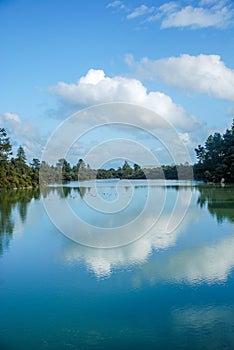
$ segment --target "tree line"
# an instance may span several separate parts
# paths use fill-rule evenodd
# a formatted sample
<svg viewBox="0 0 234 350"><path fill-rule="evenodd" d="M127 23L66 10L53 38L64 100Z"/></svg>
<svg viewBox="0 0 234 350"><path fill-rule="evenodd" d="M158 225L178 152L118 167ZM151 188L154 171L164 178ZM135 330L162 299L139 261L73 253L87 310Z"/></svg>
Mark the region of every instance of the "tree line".
<svg viewBox="0 0 234 350"><path fill-rule="evenodd" d="M26 157L25 152L22 146L19 147L17 151L16 157L11 157L13 156L12 147L10 140L5 129L0 127L0 188L17 188L36 187L39 182L39 172L34 162L29 166L26 161Z"/></svg>
<svg viewBox="0 0 234 350"><path fill-rule="evenodd" d="M20 145L14 158L13 156L11 143L5 128L0 128L0 189L37 187L39 184L60 183L71 181L97 179L111 179L115 178L124 179L170 179L174 180L181 179L190 179L201 180L207 182L221 182L234 183L234 120L231 128L226 130L225 134L215 133L208 137L204 145L199 145L195 150L197 158L197 163L192 166L188 163L176 165L163 165L158 167L142 168L137 164L130 165L126 160L122 167L106 169L93 169L80 158L76 165L72 165L65 159L59 159L55 165L51 165L45 162L35 158L28 165L25 153L24 148Z"/></svg>
<svg viewBox="0 0 234 350"><path fill-rule="evenodd" d="M86 165L83 159L80 159L76 165L71 166L69 162L65 159L60 159L56 164L51 166L47 163L43 161L40 166L40 184L57 183L62 183L70 181L79 181L95 179L165 179L171 179L175 180L178 179L178 172L180 179L192 179L192 166L188 164L184 164L158 167L154 168L142 168L137 164L130 165L126 160L124 164L116 169L112 168L108 169L92 169L88 164Z"/></svg>
<svg viewBox="0 0 234 350"><path fill-rule="evenodd" d="M230 129L227 129L224 134L216 133L209 136L204 145L205 146L199 145L195 150L198 162L194 166L194 175L196 179L201 180L207 182L214 182L216 183L221 182L230 183L234 183L234 119Z"/></svg>

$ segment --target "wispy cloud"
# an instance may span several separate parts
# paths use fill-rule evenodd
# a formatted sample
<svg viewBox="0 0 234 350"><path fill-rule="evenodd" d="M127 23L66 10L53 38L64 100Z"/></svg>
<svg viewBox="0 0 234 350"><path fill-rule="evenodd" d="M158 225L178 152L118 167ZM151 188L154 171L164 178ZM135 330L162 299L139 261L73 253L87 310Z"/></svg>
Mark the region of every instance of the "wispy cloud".
<svg viewBox="0 0 234 350"><path fill-rule="evenodd" d="M178 57L171 57L158 60L150 60L147 58L142 59L139 63L135 62L133 56L129 55L126 58L126 63L133 67L141 78L147 78L154 79L161 78L165 83L197 93L206 93L214 97L226 100L234 101L234 70L227 67L219 55L207 55L201 54L197 56L192 56L187 54L183 54Z"/></svg>
<svg viewBox="0 0 234 350"><path fill-rule="evenodd" d="M206 28L210 27L219 29L223 29L232 25L234 17L234 9L233 2L229 0L203 0L199 1L187 1L187 4L183 5L178 1L169 1L158 7L148 7L147 5L143 4L137 7L129 9L120 1L115 1L107 5L108 8L126 9L129 13L126 17L126 19L135 19L144 16L145 18L145 22L151 23L157 21L160 23L161 29L172 28L186 28L191 29Z"/></svg>
<svg viewBox="0 0 234 350"><path fill-rule="evenodd" d="M165 12L165 11L161 13L162 17L161 28L180 27L189 27L194 29L197 28L215 27L216 28L224 28L228 26L232 23L234 12L232 6L225 6L221 9L215 5L211 7L207 8L203 7L194 7L189 5L178 10L175 7L175 10L169 12Z"/></svg>
<svg viewBox="0 0 234 350"><path fill-rule="evenodd" d="M158 20L162 20L163 17L170 14L175 12L180 8L179 4L173 1L165 3L164 4L157 8L156 9L154 13L150 16L147 19L148 22L152 22Z"/></svg>
<svg viewBox="0 0 234 350"><path fill-rule="evenodd" d="M127 19L133 19L141 16L148 15L148 14L153 12L154 11L154 7L147 7L146 5L142 4L142 5L136 8L128 15L127 14Z"/></svg>
<svg viewBox="0 0 234 350"><path fill-rule="evenodd" d="M121 10L126 8L122 1L117 0L115 1L114 1L106 5L108 6L105 7L109 8L116 9L121 9Z"/></svg>

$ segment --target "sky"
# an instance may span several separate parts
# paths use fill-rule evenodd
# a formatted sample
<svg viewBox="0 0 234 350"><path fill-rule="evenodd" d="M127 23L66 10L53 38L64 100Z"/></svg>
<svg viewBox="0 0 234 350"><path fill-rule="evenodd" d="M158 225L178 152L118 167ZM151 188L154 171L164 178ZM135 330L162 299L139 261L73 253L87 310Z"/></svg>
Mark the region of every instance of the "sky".
<svg viewBox="0 0 234 350"><path fill-rule="evenodd" d="M234 117L234 3L229 0L138 1L78 0L49 0L45 1L27 0L0 0L0 126L7 130L15 151L20 144L24 147L29 162L33 158L41 158L54 131L58 139L56 145L66 144L67 148L57 152L56 157L64 153L72 163L89 155L89 161L98 164L114 163L116 159L126 158L144 165L155 163L164 164L180 161L195 161L194 148L203 143L211 133L225 131L231 124ZM73 125L69 124L70 116L80 111Z"/></svg>

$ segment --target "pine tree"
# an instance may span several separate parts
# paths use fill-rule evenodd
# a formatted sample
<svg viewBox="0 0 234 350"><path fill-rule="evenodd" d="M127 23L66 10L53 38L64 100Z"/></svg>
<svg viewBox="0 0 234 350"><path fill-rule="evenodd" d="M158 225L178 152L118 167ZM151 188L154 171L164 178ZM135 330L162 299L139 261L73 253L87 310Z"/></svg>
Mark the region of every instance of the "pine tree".
<svg viewBox="0 0 234 350"><path fill-rule="evenodd" d="M22 163L26 163L26 155L24 150L22 146L19 146L19 147L17 151L17 155L16 159L20 162Z"/></svg>
<svg viewBox="0 0 234 350"><path fill-rule="evenodd" d="M10 143L9 136L8 138L7 133L5 129L4 128L0 128L0 161L7 161L10 155L12 155L12 147Z"/></svg>

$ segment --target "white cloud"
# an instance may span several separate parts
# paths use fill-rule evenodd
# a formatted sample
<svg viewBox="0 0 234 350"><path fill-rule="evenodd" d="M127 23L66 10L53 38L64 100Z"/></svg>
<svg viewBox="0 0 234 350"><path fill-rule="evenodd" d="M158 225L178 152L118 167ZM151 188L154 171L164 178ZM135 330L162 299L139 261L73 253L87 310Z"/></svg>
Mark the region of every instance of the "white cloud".
<svg viewBox="0 0 234 350"><path fill-rule="evenodd" d="M132 19L142 16L146 15L153 12L154 11L154 7L150 7L150 8L143 4L143 5L140 6L134 9L133 12L131 12L128 16L127 14L127 19Z"/></svg>
<svg viewBox="0 0 234 350"><path fill-rule="evenodd" d="M165 3L158 7L149 7L144 4L132 9L127 9L121 1L115 1L107 5L108 8L123 9L127 10L130 12L126 17L126 19L134 19L142 16L146 16L146 22L160 21L162 29L174 27L175 28L184 27L192 29L214 27L212 28L222 29L233 25L234 13L234 9L232 1L228 0L202 0L195 5L191 4L183 6L180 1L170 1Z"/></svg>
<svg viewBox="0 0 234 350"><path fill-rule="evenodd" d="M45 142L45 141L41 136L38 131L35 125L31 122L24 120L17 114L15 114L10 112L6 112L0 115L0 126L6 129L9 137L10 137L10 141L13 146L14 155L19 145L22 145L24 147L28 160L30 160L33 158L40 158L42 148Z"/></svg>
<svg viewBox="0 0 234 350"><path fill-rule="evenodd" d="M105 7L110 8L111 8L118 9L116 8L121 9L125 9L125 5L121 2L123 1L121 1L115 0L117 1L114 1L110 3Z"/></svg>
<svg viewBox="0 0 234 350"><path fill-rule="evenodd" d="M173 1L167 3L165 3L158 8L159 12L168 13L170 13L178 9L179 8L179 4Z"/></svg>
<svg viewBox="0 0 234 350"><path fill-rule="evenodd" d="M10 112L6 112L0 115L0 125L1 127L6 129L8 133L9 132L12 132L19 131L21 126L21 119L19 115Z"/></svg>
<svg viewBox="0 0 234 350"><path fill-rule="evenodd" d="M6 120L15 122L19 123L21 121L19 115L8 112L4 113L3 113L2 117Z"/></svg>
<svg viewBox="0 0 234 350"><path fill-rule="evenodd" d="M207 8L187 6L179 10L171 12L166 14L163 19L161 26L162 28L179 27L191 27L195 28L200 27L202 28L207 27L212 27L223 28L230 24L232 20L233 16L233 11L230 11L229 7L224 7L220 9L215 8L217 7Z"/></svg>
<svg viewBox="0 0 234 350"><path fill-rule="evenodd" d="M142 16L146 16L146 22L161 21L161 29L170 28L191 28L189 29L207 28L211 27L213 28L222 29L233 25L234 13L233 1L227 0L202 0L200 1L195 1L186 6L182 6L179 1L169 1L158 7L149 7L144 4L132 9L127 9L121 1L115 1L107 5L107 8L119 9L120 10L124 9L130 12L126 17L126 19L134 19Z"/></svg>
<svg viewBox="0 0 234 350"><path fill-rule="evenodd" d="M193 145L192 146L196 146L192 144L190 137L191 136L187 133L178 133L181 140L185 145L189 146Z"/></svg>
<svg viewBox="0 0 234 350"><path fill-rule="evenodd" d="M186 88L193 92L206 93L214 97L234 101L234 70L227 67L219 55L206 55L202 54L197 56L193 56L186 54L184 54L178 57L171 57L153 61L146 58L142 59L138 65L133 62L133 58L126 61L131 65L137 67L138 73L141 77L160 78L165 82L180 88Z"/></svg>
<svg viewBox="0 0 234 350"><path fill-rule="evenodd" d="M148 17L147 21L151 22L157 20L161 19L162 17L167 16L171 13L172 13L176 12L179 8L179 4L173 1L167 3L165 3L158 8L157 8L155 13Z"/></svg>
<svg viewBox="0 0 234 350"><path fill-rule="evenodd" d="M202 7L205 6L216 8L222 8L226 5L230 4L230 1L228 0L200 0L199 5L200 6Z"/></svg>
<svg viewBox="0 0 234 350"><path fill-rule="evenodd" d="M48 89L53 94L57 95L63 102L73 104L80 106L86 106L111 102L124 102L132 104L136 104L150 109L171 123L176 127L178 127L185 131L191 130L199 125L199 123L194 116L189 115L182 106L175 104L171 98L162 92L154 91L148 92L146 87L138 80L119 76L112 77L106 77L104 71L98 70L90 69L86 76L80 78L76 84L72 83L71 84L60 82L55 86ZM157 122L154 118L146 119L142 115L142 123L154 128ZM134 121L135 115L128 117L129 121Z"/></svg>

